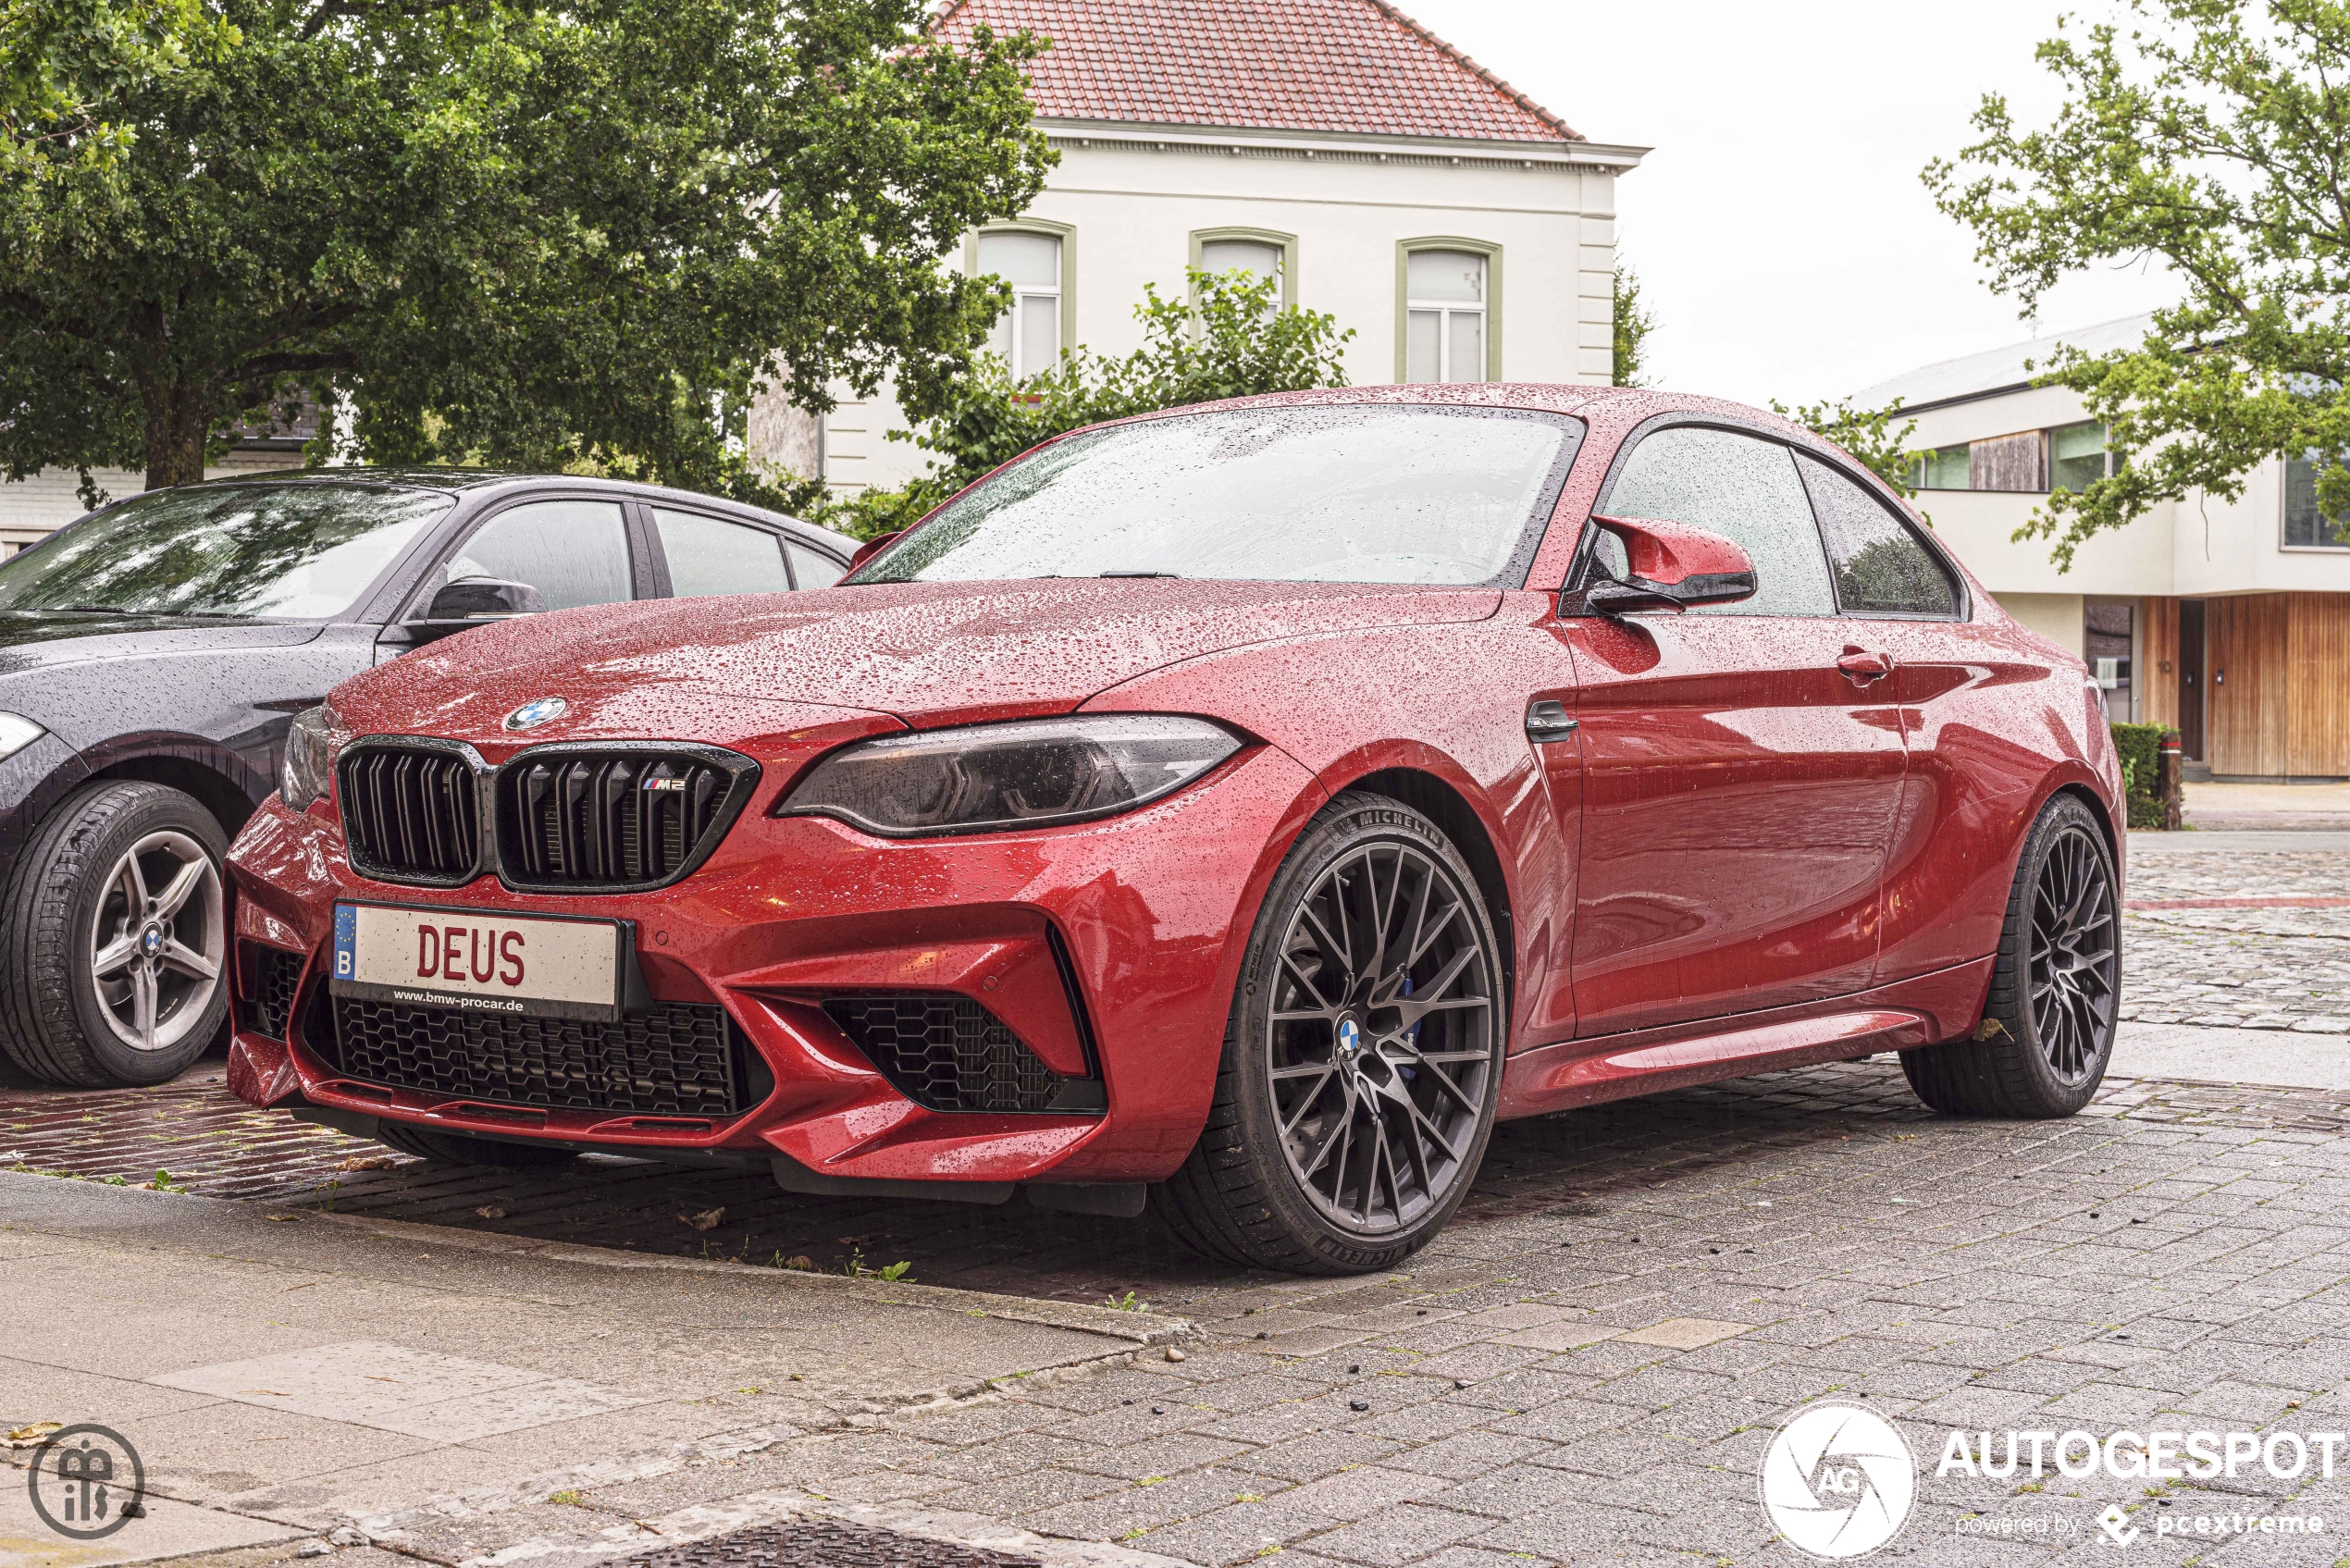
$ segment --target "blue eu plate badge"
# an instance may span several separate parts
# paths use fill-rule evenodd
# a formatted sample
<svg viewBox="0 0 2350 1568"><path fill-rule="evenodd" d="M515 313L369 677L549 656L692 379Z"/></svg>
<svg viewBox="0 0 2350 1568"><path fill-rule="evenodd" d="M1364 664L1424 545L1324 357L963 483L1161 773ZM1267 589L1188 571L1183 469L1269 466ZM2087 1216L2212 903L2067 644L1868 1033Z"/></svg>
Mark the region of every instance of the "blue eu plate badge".
<svg viewBox="0 0 2350 1568"><path fill-rule="evenodd" d="M335 908L334 950L333 978L347 980L354 976L358 921L358 911L354 907L339 903Z"/></svg>

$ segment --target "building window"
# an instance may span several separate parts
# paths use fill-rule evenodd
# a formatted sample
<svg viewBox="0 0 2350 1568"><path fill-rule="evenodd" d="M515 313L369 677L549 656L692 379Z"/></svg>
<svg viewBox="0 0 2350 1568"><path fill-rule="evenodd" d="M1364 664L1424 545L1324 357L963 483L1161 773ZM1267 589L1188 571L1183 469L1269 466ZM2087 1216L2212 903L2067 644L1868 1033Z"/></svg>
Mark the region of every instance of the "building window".
<svg viewBox="0 0 2350 1568"><path fill-rule="evenodd" d="M1268 303L1268 315L1297 304L1297 241L1293 235L1268 230L1241 228L1224 228L1193 231L1191 238L1191 267L1215 275L1238 269L1278 281Z"/></svg>
<svg viewBox="0 0 2350 1568"><path fill-rule="evenodd" d="M2133 656L2134 608L2130 602L2089 601L2084 604L2084 658L2094 681L2106 694L2109 713L2119 720L2129 722L2135 712L2133 703Z"/></svg>
<svg viewBox="0 0 2350 1568"><path fill-rule="evenodd" d="M1021 381L1056 366L1063 348L1063 239L1058 235L1009 229L983 232L977 237L974 265L978 275L994 277L1010 287L1014 297L1010 311L996 322L990 347L1010 368L1014 378Z"/></svg>
<svg viewBox="0 0 2350 1568"><path fill-rule="evenodd" d="M2318 507L2317 480L2325 464L2314 453L2287 461L2286 470L2283 544L2289 548L2319 548L2350 549L2350 519L2325 517Z"/></svg>
<svg viewBox="0 0 2350 1568"><path fill-rule="evenodd" d="M1428 250L1410 253L1408 264L1406 381L1414 383L1465 383L1487 380L1487 257L1465 252Z"/></svg>
<svg viewBox="0 0 2350 1568"><path fill-rule="evenodd" d="M2048 432L2049 483L2051 490L2084 492L2091 483L2109 476L2111 472L2107 447L2107 428L2101 422L2091 421L2051 428Z"/></svg>
<svg viewBox="0 0 2350 1568"><path fill-rule="evenodd" d="M1968 445L1961 443L1917 453L1911 461L1908 481L1913 489L1962 490L1970 488L1970 456Z"/></svg>

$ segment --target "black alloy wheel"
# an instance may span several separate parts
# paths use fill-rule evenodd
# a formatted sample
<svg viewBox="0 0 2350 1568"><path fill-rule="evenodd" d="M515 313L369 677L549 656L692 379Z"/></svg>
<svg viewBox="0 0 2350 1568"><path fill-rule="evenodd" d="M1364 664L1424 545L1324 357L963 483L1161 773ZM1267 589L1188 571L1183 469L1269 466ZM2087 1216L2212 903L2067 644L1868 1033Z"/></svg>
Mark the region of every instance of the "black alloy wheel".
<svg viewBox="0 0 2350 1568"><path fill-rule="evenodd" d="M1453 1213L1472 1184L1493 1125L1507 1022L1500 945L1475 876L1443 832L1416 810L1383 797L1350 793L1334 801L1299 840L1268 895L1245 957L1207 1128L1188 1164L1160 1191L1162 1211L1194 1246L1231 1260L1302 1272L1356 1272L1389 1266L1425 1243Z"/></svg>
<svg viewBox="0 0 2350 1568"><path fill-rule="evenodd" d="M2066 794L2050 801L2035 823L2019 861L1983 1019L1968 1038L1903 1053L1904 1072L1922 1101L1945 1114L2028 1118L2069 1116L2089 1103L2109 1063L2118 1024L2121 982L2120 885L2107 838L2092 808Z"/></svg>

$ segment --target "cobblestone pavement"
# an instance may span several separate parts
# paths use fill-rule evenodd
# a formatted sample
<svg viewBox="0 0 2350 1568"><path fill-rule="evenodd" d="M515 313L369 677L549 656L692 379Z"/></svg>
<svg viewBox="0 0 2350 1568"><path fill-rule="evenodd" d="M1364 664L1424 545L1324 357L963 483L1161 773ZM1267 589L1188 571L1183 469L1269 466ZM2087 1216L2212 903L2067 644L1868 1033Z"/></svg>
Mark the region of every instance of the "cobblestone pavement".
<svg viewBox="0 0 2350 1568"><path fill-rule="evenodd" d="M1944 1122L1916 1105L1889 1058L1771 1075L1505 1126L1469 1208L1436 1245L1394 1277L1318 1281L1239 1274L1194 1263L1149 1227L1028 1211L785 1199L762 1182L593 1162L565 1179L439 1175L421 1167L338 1173L337 1209L660 1250L761 1257L788 1246L913 1264L916 1279L1094 1298L1123 1292L1200 1323L1207 1338L1184 1359L1005 1393L958 1408L600 1486L582 1481L418 1527L402 1550L453 1562L761 1488L988 1517L1048 1535L1117 1540L1190 1562L1234 1564L1280 1546L1283 1562L1493 1568L1537 1560L1796 1562L1757 1504L1756 1462L1774 1426L1802 1402L1833 1394L1892 1416L1927 1463L1917 1512L1896 1546L1931 1562L2020 1561L2058 1548L1960 1539L1963 1515L2068 1519L2073 1551L2096 1555L2095 1512L2120 1500L2151 1518L2163 1500L2049 1475L2044 1491L1932 1477L1946 1429L2350 1425L2350 1098L2318 1093L2115 1082L2084 1117L2041 1124ZM2350 1522L2350 1497L2240 1475L2228 1490L2174 1488L2171 1507L2244 1509L2269 1489ZM2334 1562L2337 1550L2294 1559L2262 1540L2220 1547L2211 1562ZM679 1217L726 1210L706 1234Z"/></svg>
<svg viewBox="0 0 2350 1568"><path fill-rule="evenodd" d="M2125 929L2123 1019L2145 1022L2350 1033L2350 855L2338 848L2245 850L2246 842L2276 843L2281 834L2249 840L2223 833L2148 845L2146 835L2134 835Z"/></svg>

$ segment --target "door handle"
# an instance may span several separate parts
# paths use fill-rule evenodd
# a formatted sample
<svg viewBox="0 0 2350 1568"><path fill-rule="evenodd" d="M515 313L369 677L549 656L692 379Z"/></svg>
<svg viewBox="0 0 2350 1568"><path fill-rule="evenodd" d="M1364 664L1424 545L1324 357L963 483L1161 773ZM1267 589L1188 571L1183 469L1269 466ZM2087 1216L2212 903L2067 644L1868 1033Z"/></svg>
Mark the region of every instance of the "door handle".
<svg viewBox="0 0 2350 1568"><path fill-rule="evenodd" d="M1541 700L1530 704L1525 718L1525 729L1529 739L1538 745L1565 739L1578 728L1578 721L1568 714L1563 704L1554 700Z"/></svg>
<svg viewBox="0 0 2350 1568"><path fill-rule="evenodd" d="M1864 685L1891 674L1894 662L1888 654L1849 646L1837 662L1837 667L1858 685Z"/></svg>

